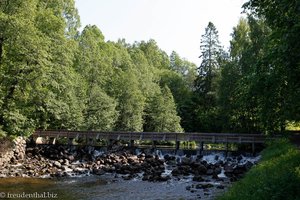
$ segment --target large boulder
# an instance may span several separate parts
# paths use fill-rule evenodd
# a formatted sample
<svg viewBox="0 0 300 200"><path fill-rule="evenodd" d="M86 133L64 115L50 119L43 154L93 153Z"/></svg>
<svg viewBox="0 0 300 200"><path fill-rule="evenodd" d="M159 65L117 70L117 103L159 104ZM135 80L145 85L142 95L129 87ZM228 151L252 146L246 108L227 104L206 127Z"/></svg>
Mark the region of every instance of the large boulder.
<svg viewBox="0 0 300 200"><path fill-rule="evenodd" d="M198 174L203 175L207 174L207 167L202 164L200 164L197 168L193 169L195 170L195 174Z"/></svg>

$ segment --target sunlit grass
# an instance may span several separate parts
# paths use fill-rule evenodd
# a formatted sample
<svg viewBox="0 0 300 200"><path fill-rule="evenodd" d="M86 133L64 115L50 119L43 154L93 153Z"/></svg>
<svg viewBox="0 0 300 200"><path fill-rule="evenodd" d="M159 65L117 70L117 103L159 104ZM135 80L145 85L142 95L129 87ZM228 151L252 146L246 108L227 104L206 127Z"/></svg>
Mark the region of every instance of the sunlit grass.
<svg viewBox="0 0 300 200"><path fill-rule="evenodd" d="M293 131L300 131L300 122L298 122L292 121L294 122L287 122L286 130Z"/></svg>

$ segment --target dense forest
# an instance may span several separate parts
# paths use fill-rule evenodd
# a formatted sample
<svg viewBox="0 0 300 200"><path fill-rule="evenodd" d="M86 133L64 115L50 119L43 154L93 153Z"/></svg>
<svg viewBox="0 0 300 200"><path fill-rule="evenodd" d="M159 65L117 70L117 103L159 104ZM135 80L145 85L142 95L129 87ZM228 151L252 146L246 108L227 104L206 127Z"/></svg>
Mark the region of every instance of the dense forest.
<svg viewBox="0 0 300 200"><path fill-rule="evenodd" d="M100 29L93 25L89 25L80 30L80 18L76 9L74 0L13 0L1 0L0 6L0 135L5 136L30 135L35 129L99 130L103 131L118 130L127 131L188 132L192 131L211 132L224 132L273 133L283 131L289 123L300 122L300 43L299 39L300 27L300 2L296 0L251 0L243 5L247 17L241 19L233 29L229 50L225 50L219 42L217 28L210 21L199 42L200 49L198 66L182 58L174 51L169 55L158 47L154 40L136 42L129 45L123 38L116 42L106 41Z"/></svg>

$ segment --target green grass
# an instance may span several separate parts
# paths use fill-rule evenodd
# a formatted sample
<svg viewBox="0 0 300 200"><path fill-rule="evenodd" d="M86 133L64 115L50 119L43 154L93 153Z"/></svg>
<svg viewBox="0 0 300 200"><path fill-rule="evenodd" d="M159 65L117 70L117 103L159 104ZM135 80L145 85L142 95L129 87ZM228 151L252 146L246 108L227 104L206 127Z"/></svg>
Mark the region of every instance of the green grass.
<svg viewBox="0 0 300 200"><path fill-rule="evenodd" d="M244 178L237 182L222 196L217 198L219 200L290 200L300 200L300 151L285 140L281 140L269 145L262 153L262 158L259 164L251 169Z"/></svg>

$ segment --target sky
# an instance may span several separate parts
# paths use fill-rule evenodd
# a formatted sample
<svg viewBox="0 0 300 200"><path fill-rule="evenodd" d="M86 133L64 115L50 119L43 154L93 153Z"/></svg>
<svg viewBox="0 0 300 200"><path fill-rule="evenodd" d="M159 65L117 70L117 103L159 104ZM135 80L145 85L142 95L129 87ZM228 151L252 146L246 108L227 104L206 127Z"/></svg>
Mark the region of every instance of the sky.
<svg viewBox="0 0 300 200"><path fill-rule="evenodd" d="M219 33L219 39L222 45L227 49L231 38L231 34L234 26L236 26L243 10L241 7L246 0L76 0L76 6L79 12L82 28L88 24L95 25L99 28L104 35L106 40L116 41L124 38L128 44L137 41L147 41L154 38L160 48L169 54L174 50L183 58L195 63L196 65L200 65L200 45L201 35L205 34L205 29L209 21L214 23Z"/></svg>

